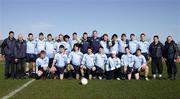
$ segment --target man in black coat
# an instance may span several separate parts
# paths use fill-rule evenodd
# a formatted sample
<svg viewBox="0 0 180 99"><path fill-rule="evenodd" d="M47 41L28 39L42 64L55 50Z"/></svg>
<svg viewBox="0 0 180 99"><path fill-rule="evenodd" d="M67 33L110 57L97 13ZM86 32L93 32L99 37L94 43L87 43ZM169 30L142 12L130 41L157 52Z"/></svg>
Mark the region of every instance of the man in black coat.
<svg viewBox="0 0 180 99"><path fill-rule="evenodd" d="M177 78L177 68L176 63L178 56L178 49L177 45L174 41L172 37L173 36L168 36L166 41L165 42L165 48L164 57L166 61L167 70L168 78L170 81L172 78L172 73L173 75L173 79L176 80Z"/></svg>
<svg viewBox="0 0 180 99"><path fill-rule="evenodd" d="M15 50L14 52L16 40L14 37L14 32L12 31L9 32L9 37L4 40L1 47L1 52L3 56L4 58L5 56L5 79L8 79L10 76L10 74L13 79L14 79L15 75L15 68L14 64L15 56ZM9 70L11 67L11 73Z"/></svg>
<svg viewBox="0 0 180 99"><path fill-rule="evenodd" d="M20 34L19 33L18 38L16 42L15 51L15 56L16 70L16 77L21 79L22 78L24 77L24 67L26 59L26 51L27 47L26 42L23 38L23 36L24 35Z"/></svg>
<svg viewBox="0 0 180 99"><path fill-rule="evenodd" d="M152 59L151 65L153 78L156 79L156 70L158 70L159 78L160 79L162 79L163 66L162 65L162 60L164 48L163 44L159 41L159 38L156 34L153 39L154 41L150 44L149 49L149 54Z"/></svg>

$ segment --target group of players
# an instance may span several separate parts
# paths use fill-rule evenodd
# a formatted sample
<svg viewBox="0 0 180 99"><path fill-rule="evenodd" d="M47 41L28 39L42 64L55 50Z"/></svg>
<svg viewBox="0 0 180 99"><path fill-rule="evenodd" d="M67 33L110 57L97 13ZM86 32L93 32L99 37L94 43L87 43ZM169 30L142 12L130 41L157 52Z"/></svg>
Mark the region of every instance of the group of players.
<svg viewBox="0 0 180 99"><path fill-rule="evenodd" d="M84 32L82 38L79 38L78 33L74 32L71 39L69 35L58 34L60 35L54 40L52 34L48 34L46 39L43 33L39 33L39 38L35 39L32 33L27 34L29 39L25 40L22 33L18 34L18 38L16 40L14 37L14 32L12 31L9 32L9 37L4 40L1 46L1 53L5 59L5 79L13 78L11 79L20 79L25 77L27 78L33 76L38 79L47 79L45 78L58 79L63 80L64 78L73 79L80 79L81 77L85 77L89 79L110 79L124 80L126 79L131 80L132 76L137 80L141 79L140 78L140 73L144 75L144 80L149 80L148 76L149 72L149 67L151 67L146 64L151 61L152 78L156 79L157 74L159 79L162 79L163 66L162 65L162 60L165 60L167 68L167 77L170 81L171 79L176 80L177 78L177 68L176 63L178 56L178 50L177 45L173 40L172 36L168 36L164 45L159 40L159 38L156 34L153 38L153 42L151 43L145 40L145 33L140 34L140 40L137 40L135 34L131 34L128 40L125 33L121 34L121 36L119 39L117 34L113 34L111 40L108 35L109 34L105 34L101 37L98 37L98 31L92 31L92 36L89 36L88 33Z"/></svg>

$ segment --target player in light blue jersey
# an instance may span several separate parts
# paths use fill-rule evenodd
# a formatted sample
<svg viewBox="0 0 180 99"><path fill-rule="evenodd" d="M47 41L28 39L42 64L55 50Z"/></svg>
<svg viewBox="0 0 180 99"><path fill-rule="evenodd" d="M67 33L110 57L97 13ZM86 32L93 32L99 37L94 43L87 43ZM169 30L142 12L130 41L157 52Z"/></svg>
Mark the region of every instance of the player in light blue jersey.
<svg viewBox="0 0 180 99"><path fill-rule="evenodd" d="M46 52L42 50L39 55L40 55L39 58L36 59L36 69L37 79L41 78L46 79L48 73L49 67L48 69L49 60L47 56L46 57Z"/></svg>
<svg viewBox="0 0 180 99"><path fill-rule="evenodd" d="M147 65L145 57L141 54L141 49L137 49L135 58L135 62L133 68L133 72L135 75L135 79L138 80L139 80L139 72L144 72L145 76L145 80L150 80L148 79L149 67Z"/></svg>
<svg viewBox="0 0 180 99"><path fill-rule="evenodd" d="M45 43L45 47L47 56L49 59L49 63L48 67L51 68L53 60L55 53L55 42L54 42L51 34L48 34L47 37L47 41Z"/></svg>
<svg viewBox="0 0 180 99"><path fill-rule="evenodd" d="M106 66L106 72L108 77L107 78L111 80L112 78L113 80L114 76L115 76L117 80L120 80L120 75L121 61L117 56L117 55L116 51L112 51L111 53L111 57L108 58Z"/></svg>
<svg viewBox="0 0 180 99"><path fill-rule="evenodd" d="M121 36L121 38L122 39L118 40L118 56L121 60L122 55L125 54L125 48L128 47L129 43L129 41L126 37L126 34L124 32Z"/></svg>
<svg viewBox="0 0 180 99"><path fill-rule="evenodd" d="M95 54L95 61L96 71L96 75L100 80L106 77L105 76L105 74L104 76L105 70L105 66L107 62L107 57L105 53L104 52L104 48L101 46L100 45L98 53Z"/></svg>
<svg viewBox="0 0 180 99"><path fill-rule="evenodd" d="M142 56L143 54L146 59L146 62L148 60L148 56L149 50L148 52L150 44L149 42L145 40L145 34L143 32L140 36L140 40L138 44L138 48L141 49L142 54Z"/></svg>
<svg viewBox="0 0 180 99"><path fill-rule="evenodd" d="M46 41L44 37L44 35L41 31L41 33L39 33L39 38L35 41L37 42L37 46L36 49L37 47L36 52L38 54L43 50L45 50L45 43Z"/></svg>
<svg viewBox="0 0 180 99"><path fill-rule="evenodd" d="M65 47L62 45L61 44L59 48L60 50L57 54L56 52L52 65L50 72L53 74L54 72L56 75L54 78L55 80L58 75L61 81L62 80L64 79L64 72L65 68L68 63L68 57L65 52Z"/></svg>
<svg viewBox="0 0 180 99"><path fill-rule="evenodd" d="M72 73L75 73L76 77L77 81L78 80L80 76L79 75L80 67L83 56L83 53L80 52L79 45L77 42L76 44L74 44L73 50L74 51L70 52L69 57L68 55L70 65L67 66L68 73L70 78L72 78Z"/></svg>
<svg viewBox="0 0 180 99"><path fill-rule="evenodd" d="M136 39L135 34L131 34L130 36L130 40L128 46L130 50L131 54L135 55L135 53L138 48L138 41Z"/></svg>
<svg viewBox="0 0 180 99"><path fill-rule="evenodd" d="M89 80L93 79L91 78L94 77L96 68L94 65L95 59L94 61L95 58L93 53L92 52L92 48L90 47L88 47L88 52L85 54L84 55L81 63L82 65L81 64L80 69L82 77L84 77L84 73L85 71L88 76Z"/></svg>
<svg viewBox="0 0 180 99"><path fill-rule="evenodd" d="M122 78L123 79L125 79L126 75L127 74L128 74L127 77L128 75L128 80L131 80L131 73L132 73L135 60L135 56L131 54L129 49L127 46L125 49L126 54L122 55L121 59L123 68L121 68Z"/></svg>
<svg viewBox="0 0 180 99"><path fill-rule="evenodd" d="M109 43L108 34L104 34L102 37L102 41L101 39L100 44L104 49L104 52L109 58L110 54L110 48Z"/></svg>

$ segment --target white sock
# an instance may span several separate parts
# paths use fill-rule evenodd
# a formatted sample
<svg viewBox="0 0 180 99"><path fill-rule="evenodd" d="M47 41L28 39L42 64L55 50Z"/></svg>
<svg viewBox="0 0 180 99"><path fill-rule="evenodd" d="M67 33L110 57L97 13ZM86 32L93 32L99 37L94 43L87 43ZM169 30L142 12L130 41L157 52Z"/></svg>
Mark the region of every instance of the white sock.
<svg viewBox="0 0 180 99"><path fill-rule="evenodd" d="M159 74L160 79L162 76L162 74Z"/></svg>

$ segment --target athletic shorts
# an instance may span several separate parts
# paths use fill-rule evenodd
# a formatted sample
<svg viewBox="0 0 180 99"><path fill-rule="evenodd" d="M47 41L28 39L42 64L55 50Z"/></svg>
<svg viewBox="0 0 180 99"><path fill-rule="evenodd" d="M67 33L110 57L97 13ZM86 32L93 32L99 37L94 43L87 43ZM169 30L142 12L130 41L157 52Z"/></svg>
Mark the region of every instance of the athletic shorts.
<svg viewBox="0 0 180 99"><path fill-rule="evenodd" d="M35 62L37 57L37 55L36 54L32 54L26 53L26 62Z"/></svg>

